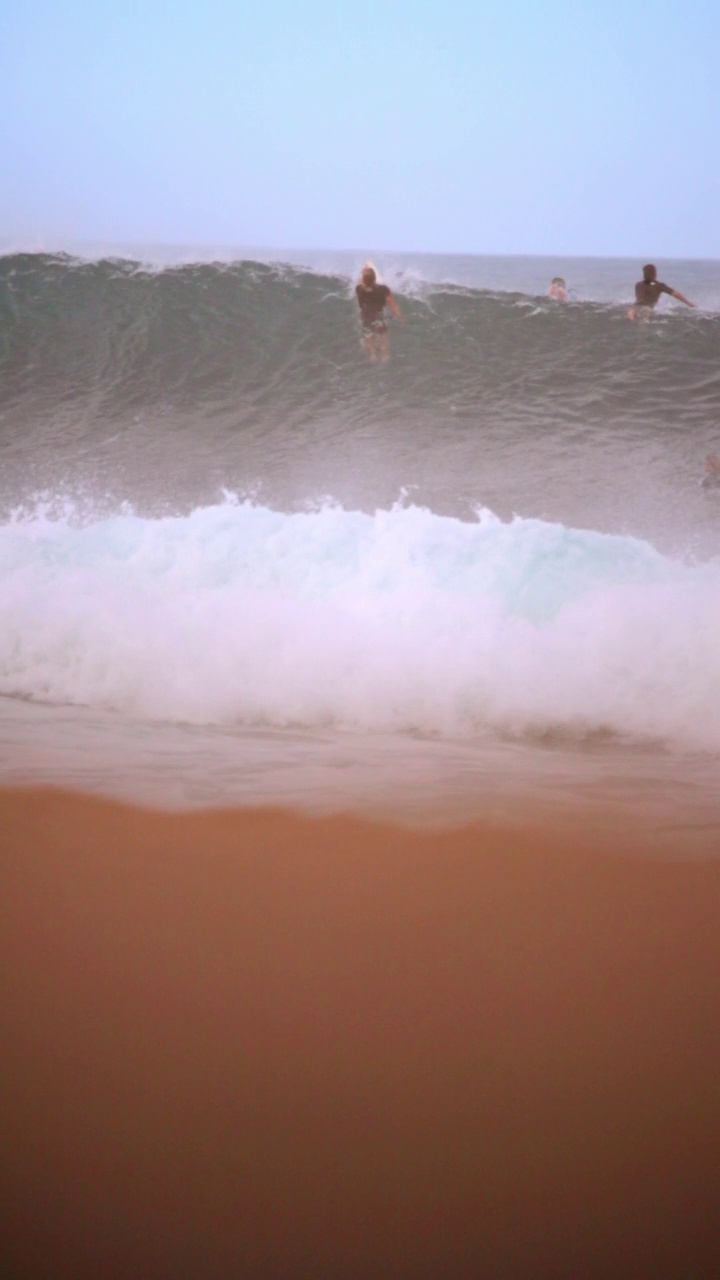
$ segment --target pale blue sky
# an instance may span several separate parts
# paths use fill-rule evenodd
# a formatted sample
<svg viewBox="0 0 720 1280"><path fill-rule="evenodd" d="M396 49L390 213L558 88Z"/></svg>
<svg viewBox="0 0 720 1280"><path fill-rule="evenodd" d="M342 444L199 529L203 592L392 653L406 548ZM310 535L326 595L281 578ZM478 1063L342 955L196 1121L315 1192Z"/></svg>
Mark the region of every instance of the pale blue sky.
<svg viewBox="0 0 720 1280"><path fill-rule="evenodd" d="M370 248L440 252L591 254L649 257L720 257L720 5L717 0L545 0L433 0L174 0L16 0L5 0L0 11L0 237L52 240L316 248Z"/></svg>

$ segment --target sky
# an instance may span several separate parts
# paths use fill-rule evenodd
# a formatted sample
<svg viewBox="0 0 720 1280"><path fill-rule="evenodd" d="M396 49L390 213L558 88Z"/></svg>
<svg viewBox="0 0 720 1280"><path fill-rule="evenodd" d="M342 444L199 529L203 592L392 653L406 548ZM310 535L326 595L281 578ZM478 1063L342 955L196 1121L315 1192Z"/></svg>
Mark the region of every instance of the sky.
<svg viewBox="0 0 720 1280"><path fill-rule="evenodd" d="M392 249L421 252L720 258L720 3L710 0L384 0L62 0L2 0L0 18L0 238L45 247L83 243Z"/></svg>

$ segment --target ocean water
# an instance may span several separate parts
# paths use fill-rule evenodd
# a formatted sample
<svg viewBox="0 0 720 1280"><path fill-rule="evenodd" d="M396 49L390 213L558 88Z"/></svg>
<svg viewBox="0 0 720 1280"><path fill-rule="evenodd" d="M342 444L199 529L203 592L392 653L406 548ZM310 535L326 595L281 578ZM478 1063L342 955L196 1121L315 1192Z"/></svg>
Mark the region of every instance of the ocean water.
<svg viewBox="0 0 720 1280"><path fill-rule="evenodd" d="M526 798L556 811L584 800L621 816L646 810L659 827L717 828L720 833L720 489L703 484L706 455L720 448L720 263L659 262L659 275L699 304L695 312L665 300L649 324L631 324L625 315L640 264L624 261L428 257L373 254L407 321L391 328L392 359L385 368L365 362L352 288L365 255L104 249L69 254L7 251L0 268L0 783L48 781L170 805L265 803L449 817L512 816ZM573 299L563 306L543 296L553 274L565 275Z"/></svg>

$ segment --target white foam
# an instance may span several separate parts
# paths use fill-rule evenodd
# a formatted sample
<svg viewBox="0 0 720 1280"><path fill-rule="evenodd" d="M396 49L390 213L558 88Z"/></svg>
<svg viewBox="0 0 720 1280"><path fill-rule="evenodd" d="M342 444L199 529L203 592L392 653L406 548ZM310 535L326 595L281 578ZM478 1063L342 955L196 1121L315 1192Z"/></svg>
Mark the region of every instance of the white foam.
<svg viewBox="0 0 720 1280"><path fill-rule="evenodd" d="M520 519L505 524L487 511L470 524L415 507L399 507L369 515L332 506L290 515L230 498L186 516L147 520L128 511L111 518L81 521L71 509L56 515L41 507L0 527L0 693L37 700L116 708L125 714L177 722L318 726L328 724L378 731L412 730L456 737L484 729L521 734L555 731L581 735L602 730L699 749L720 750L720 561L694 566L665 558L645 542Z"/></svg>

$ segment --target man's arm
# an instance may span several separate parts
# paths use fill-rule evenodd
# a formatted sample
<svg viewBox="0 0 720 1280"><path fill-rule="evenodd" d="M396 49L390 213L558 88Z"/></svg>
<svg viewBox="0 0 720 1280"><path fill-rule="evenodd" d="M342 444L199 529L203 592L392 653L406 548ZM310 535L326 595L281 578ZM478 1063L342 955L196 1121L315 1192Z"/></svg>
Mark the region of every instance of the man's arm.
<svg viewBox="0 0 720 1280"><path fill-rule="evenodd" d="M388 291L387 304L390 308L392 312L401 323L404 323L404 319L396 301L392 293Z"/></svg>
<svg viewBox="0 0 720 1280"><path fill-rule="evenodd" d="M696 307L696 304L687 299L683 294L676 290L670 289L669 291L673 297L679 300L683 303L689 307L694 308Z"/></svg>

